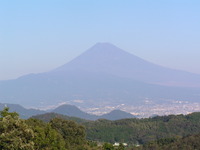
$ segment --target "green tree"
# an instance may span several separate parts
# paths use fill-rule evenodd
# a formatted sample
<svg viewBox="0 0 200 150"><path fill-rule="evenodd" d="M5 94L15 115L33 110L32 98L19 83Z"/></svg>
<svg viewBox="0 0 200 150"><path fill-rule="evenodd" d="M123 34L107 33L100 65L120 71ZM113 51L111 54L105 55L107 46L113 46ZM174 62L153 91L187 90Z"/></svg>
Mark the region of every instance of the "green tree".
<svg viewBox="0 0 200 150"><path fill-rule="evenodd" d="M1 111L0 112L0 149L5 150L25 150L29 149L30 150L34 150L34 141L33 143L34 134L33 130L26 124L24 120L20 119L18 114L16 112L12 113L9 112L9 108L5 108Z"/></svg>
<svg viewBox="0 0 200 150"><path fill-rule="evenodd" d="M35 135L33 139L34 143L35 143L34 148L40 150L40 149L51 150L65 150L65 142L61 134L59 133L48 124L36 119L29 119L25 122L31 126L34 132L34 136Z"/></svg>
<svg viewBox="0 0 200 150"><path fill-rule="evenodd" d="M52 128L58 131L62 136L65 141L66 145L66 148L75 149L80 149L78 148L79 146L81 150L83 147L86 143L85 136L85 128L81 125L79 125L73 121L65 120L64 120L60 118L55 118L51 120L49 124L50 124Z"/></svg>
<svg viewBox="0 0 200 150"><path fill-rule="evenodd" d="M114 150L114 146L112 144L108 143L104 143L103 146L103 150Z"/></svg>

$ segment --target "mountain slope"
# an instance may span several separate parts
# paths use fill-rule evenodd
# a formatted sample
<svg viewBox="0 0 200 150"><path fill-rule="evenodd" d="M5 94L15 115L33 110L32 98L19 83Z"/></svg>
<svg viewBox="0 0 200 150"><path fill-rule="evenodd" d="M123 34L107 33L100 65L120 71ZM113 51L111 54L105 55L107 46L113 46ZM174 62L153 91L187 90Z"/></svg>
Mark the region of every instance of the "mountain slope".
<svg viewBox="0 0 200 150"><path fill-rule="evenodd" d="M117 47L111 44L107 43L98 43L92 47L87 51L81 55L70 62L52 71L55 72L64 72L74 70L78 70L91 72L95 72L109 74L120 77L130 78L132 79L150 83L163 85L182 86L190 86L194 87L196 86L200 87L200 75L178 70L171 69L154 64L144 60Z"/></svg>
<svg viewBox="0 0 200 150"><path fill-rule="evenodd" d="M107 105L108 103L113 104L125 103L128 104L138 104L145 100L145 98L150 98L155 100L172 99L177 99L195 101L199 101L199 89L192 89L171 87L167 87L155 85L148 84L141 82L109 75L104 74L81 72L69 72L66 76L62 77L56 76L48 76L44 74L35 75L31 75L26 77L11 81L0 83L0 102L7 103L15 103L30 107L36 107L52 105L56 105L63 102L74 100L82 100L84 105L85 106L90 107L90 105L98 106Z"/></svg>
<svg viewBox="0 0 200 150"><path fill-rule="evenodd" d="M148 62L107 43L99 43L94 46L81 55L70 62L52 71L38 74L32 74L26 75L14 80L0 81L0 102L9 103L17 103L26 106L35 106L37 107L51 105L55 105L63 102L77 100L82 100L85 106L94 105L105 105L109 102L110 104L121 103L126 103L133 104L139 103L146 98L150 98L155 100L172 99L176 99L198 101L200 97L200 88L194 88L168 87L157 85L158 84L172 85L172 83L177 86L200 86L200 75L193 74L181 71L174 70L162 67Z"/></svg>
<svg viewBox="0 0 200 150"><path fill-rule="evenodd" d="M53 113L46 114L34 116L33 118L39 119L44 121L48 121L55 117L60 117L64 119L71 119L80 123L85 126L87 134L87 140L94 140L104 142L111 142L111 143L123 141L129 144L145 144L151 142L147 145L144 145L143 149L159 149L157 148L164 149L189 149L198 149L200 136L199 137L200 129L200 112L196 112L188 115L179 115L159 116L151 118L147 118L139 119L135 118L129 119L125 119L113 121L103 119L95 120L97 121L75 120L78 118L72 118L65 116Z"/></svg>
<svg viewBox="0 0 200 150"><path fill-rule="evenodd" d="M82 111L75 106L69 105L62 105L56 108L57 109L52 110L52 112L60 114L65 115L72 117L76 117L89 120L96 120L97 118L97 116L86 113Z"/></svg>
<svg viewBox="0 0 200 150"><path fill-rule="evenodd" d="M20 105L16 104L12 104L0 103L0 110L3 110L5 106L6 107L9 107L9 111L12 112L17 112L20 116L20 118L26 119L30 117L30 116L42 114L47 112L36 109L27 109L23 107Z"/></svg>
<svg viewBox="0 0 200 150"><path fill-rule="evenodd" d="M114 110L109 113L99 116L99 118L110 120L118 120L128 118L134 118L136 117L131 114L124 111L118 110Z"/></svg>

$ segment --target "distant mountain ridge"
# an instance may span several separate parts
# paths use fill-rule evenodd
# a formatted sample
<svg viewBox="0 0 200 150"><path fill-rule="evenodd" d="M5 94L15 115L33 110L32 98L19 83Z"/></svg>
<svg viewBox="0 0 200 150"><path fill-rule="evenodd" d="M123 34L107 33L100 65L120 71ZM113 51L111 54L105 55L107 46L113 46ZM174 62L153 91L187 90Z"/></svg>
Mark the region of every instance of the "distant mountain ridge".
<svg viewBox="0 0 200 150"><path fill-rule="evenodd" d="M30 116L42 114L47 112L41 110L35 109L27 109L18 104L14 104L0 103L0 110L2 110L6 107L9 107L9 111L13 112L17 112L20 116L21 118L26 119L30 117Z"/></svg>
<svg viewBox="0 0 200 150"><path fill-rule="evenodd" d="M50 120L50 118L48 119L48 116L54 117L58 116L63 118L71 120L75 120L80 122L84 121L80 119L91 120L96 120L101 118L103 119L112 120L116 120L128 118L134 118L136 117L126 112L120 110L116 110L112 111L111 112L101 116L92 115L82 111L78 108L76 106L70 105L64 104L66 105L62 105L52 110L48 111L43 111L36 109L27 109L17 104L6 104L0 103L0 110L3 110L4 107L9 107L10 111L13 112L17 112L20 116L21 118L25 119L29 118L33 116L38 116L38 114L41 118L44 117L45 119ZM51 115L48 115L49 114Z"/></svg>
<svg viewBox="0 0 200 150"><path fill-rule="evenodd" d="M189 73L187 72L170 69L153 64L127 52L109 43L98 43L76 58L66 64L51 71L43 73L26 75L14 80L0 81L0 102L5 103L15 103L30 107L37 107L51 105L56 105L63 102L77 100L77 99L82 100L86 107L92 103L97 105L108 102L112 104L114 103L118 103L134 104L139 103L146 98L157 100L174 99L188 100L193 101L198 101L200 97L200 88L190 88L193 87L200 87L200 75ZM187 86L185 88L176 86ZM165 85L171 85L169 87Z"/></svg>
<svg viewBox="0 0 200 150"><path fill-rule="evenodd" d="M95 120L103 118L102 119L112 120L116 120L128 118L135 118L135 116L131 114L124 111L118 110L114 110L106 114L99 116L86 113L82 111L78 108L75 106L69 105L65 104L67 105L62 105L51 111L52 112L65 115L72 117L76 117L89 120Z"/></svg>

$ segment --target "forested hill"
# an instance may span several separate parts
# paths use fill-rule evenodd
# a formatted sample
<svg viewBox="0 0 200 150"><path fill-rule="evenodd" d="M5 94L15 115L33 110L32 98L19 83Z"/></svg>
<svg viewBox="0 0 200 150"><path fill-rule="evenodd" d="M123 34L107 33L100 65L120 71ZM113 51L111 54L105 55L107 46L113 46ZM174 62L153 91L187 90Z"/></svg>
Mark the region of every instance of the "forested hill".
<svg viewBox="0 0 200 150"><path fill-rule="evenodd" d="M190 150L199 149L200 143L200 113L194 113L186 116L180 115L174 115L144 119L128 119L113 121L102 119L95 121L84 121L76 120L79 124L69 120L70 119L75 119L70 117L64 119L54 113L46 114L50 116L48 119L54 116L55 118L46 123L40 120L31 118L26 120L20 119L18 114L15 112L9 112L7 107L2 111L0 111L0 149L18 149L25 150L29 149L32 150L39 149L44 150L48 149L71 150L143 150L167 150L171 149L176 150ZM113 142L120 142L119 146L113 146ZM122 144L128 144L126 147ZM87 138L84 138L86 134Z"/></svg>
<svg viewBox="0 0 200 150"><path fill-rule="evenodd" d="M159 117L159 116L151 118L145 119L128 119L113 121L103 120L99 120L92 122L87 122L82 125L86 126L87 138L90 139L101 141L116 142L114 141L122 142L124 141L130 143L138 143L142 144L155 140L168 137L175 137L179 136L181 137L189 135L194 134L200 133L200 113L198 112L199 113L194 113L187 115L172 115Z"/></svg>
<svg viewBox="0 0 200 150"><path fill-rule="evenodd" d="M87 120L75 117L71 117L66 115L58 114L59 113L49 112L51 113L40 114L42 115L37 115L30 117L32 118L44 121L44 122L48 122L55 118L61 118L61 119L74 121L78 123L86 122L90 120Z"/></svg>
<svg viewBox="0 0 200 150"><path fill-rule="evenodd" d="M199 150L200 148L200 134L196 134L194 135L190 135L185 137L179 138L181 137L171 138L160 139L156 141L152 141L147 144L143 145L145 146L140 147L140 150L172 150L170 149L177 150Z"/></svg>
<svg viewBox="0 0 200 150"><path fill-rule="evenodd" d="M135 118L131 119L125 119L113 121L102 119L95 121L77 120L73 120L80 123L85 126L88 140L92 140L106 142L114 143L115 142L126 142L130 144L137 144L135 143L143 144L147 143L150 141L158 140L159 139L165 138L178 137L176 136L182 137L195 134L200 133L200 112L196 112L188 115L176 115L162 116L158 116L151 118L139 119ZM54 118L52 114L49 114L51 117L47 116L43 118L37 118L45 121L47 117L50 119Z"/></svg>

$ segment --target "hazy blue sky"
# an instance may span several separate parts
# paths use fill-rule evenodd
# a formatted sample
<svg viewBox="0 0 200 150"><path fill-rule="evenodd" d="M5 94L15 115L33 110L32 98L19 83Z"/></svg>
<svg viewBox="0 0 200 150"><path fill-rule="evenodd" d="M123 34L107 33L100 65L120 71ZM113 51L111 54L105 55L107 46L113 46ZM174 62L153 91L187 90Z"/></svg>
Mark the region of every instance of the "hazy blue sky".
<svg viewBox="0 0 200 150"><path fill-rule="evenodd" d="M173 68L194 72L200 74L200 0L8 0L0 1L0 80L15 78L28 73L34 73L47 71L57 67L71 60L98 42L109 42L129 52L154 63Z"/></svg>

